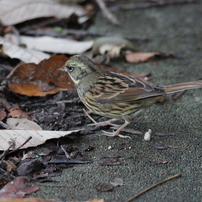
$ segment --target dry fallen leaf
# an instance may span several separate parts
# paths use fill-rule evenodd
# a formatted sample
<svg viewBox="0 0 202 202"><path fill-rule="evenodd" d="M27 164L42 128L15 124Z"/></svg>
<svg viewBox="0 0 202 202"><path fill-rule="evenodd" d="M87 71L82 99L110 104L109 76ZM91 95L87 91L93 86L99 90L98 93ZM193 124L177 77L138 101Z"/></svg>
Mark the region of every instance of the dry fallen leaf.
<svg viewBox="0 0 202 202"><path fill-rule="evenodd" d="M58 38L56 38L48 36L35 37L25 36L19 36L16 40L16 35L11 34L7 34L5 37L6 40L16 45L18 45L18 41L20 40L21 44L27 45L26 46L27 48L31 50L43 51L48 52L57 53L74 54L78 54L82 53L91 48L93 44L93 40L87 41L78 41L70 39Z"/></svg>
<svg viewBox="0 0 202 202"><path fill-rule="evenodd" d="M58 70L59 68L63 66L68 58L66 56L60 55L54 55L49 58L49 59L41 61L38 65L31 63L26 63L18 66L9 74L8 79L8 85L10 89L14 92L25 95L30 96L44 96L48 94L53 94L65 89L71 90L75 89L74 85L68 74Z"/></svg>
<svg viewBox="0 0 202 202"><path fill-rule="evenodd" d="M34 192L40 189L39 188L39 187L34 185L34 184L29 183L27 178L23 177L17 177L19 178L15 178L12 182L10 182L3 187L0 191L0 197L15 197L22 198L26 195L24 194L29 194ZM0 201L2 202L2 200Z"/></svg>
<svg viewBox="0 0 202 202"><path fill-rule="evenodd" d="M29 20L41 17L50 17L63 18L67 18L74 13L79 16L84 15L84 10L82 7L74 5L64 5L56 3L56 1L48 0L16 0L1 0L0 3L0 20L3 24L4 25L12 25Z"/></svg>
<svg viewBox="0 0 202 202"><path fill-rule="evenodd" d="M25 44L28 48L37 50L42 51L50 52L55 53L74 54L80 54L86 51L91 48L93 44L93 40L87 41L77 41L69 39L64 39L51 37L47 36L37 37L32 37L22 36L21 39L23 44Z"/></svg>
<svg viewBox="0 0 202 202"><path fill-rule="evenodd" d="M158 52L150 52L146 53L142 52L137 53L139 52L132 52L134 53L129 53L125 55L126 61L130 63L137 63L144 62L155 56L160 55L160 53Z"/></svg>
<svg viewBox="0 0 202 202"><path fill-rule="evenodd" d="M25 144L25 145L21 147L21 149L31 147L35 147L39 145L44 143L45 141L50 139L63 137L71 134L76 133L82 130L81 128L80 130L66 131L43 131L25 130L0 130L0 142L1 142L0 146L0 150L7 150L9 146L9 142L10 140L14 140L15 142L15 148L17 148L23 144L29 137L32 137L32 139Z"/></svg>
<svg viewBox="0 0 202 202"><path fill-rule="evenodd" d="M125 39L117 37L101 37L97 39L96 39L93 45L92 50L93 55L99 55L97 54L103 55L107 54L112 58L120 56L120 52L122 49L129 50L134 50L134 48L131 42Z"/></svg>
<svg viewBox="0 0 202 202"><path fill-rule="evenodd" d="M22 111L19 105L16 105L12 106L12 107L8 109L9 113L7 116L9 117L16 118L21 118L19 119L25 118L29 120L30 120L30 118L28 114L29 114L29 113Z"/></svg>
<svg viewBox="0 0 202 202"><path fill-rule="evenodd" d="M0 37L0 55L7 56L9 56L11 58L15 58L19 59L24 62L33 62L37 63L44 59L49 58L50 56L50 55L39 51L33 50L28 49L20 47L19 46L12 43L8 41L2 37Z"/></svg>
<svg viewBox="0 0 202 202"><path fill-rule="evenodd" d="M9 129L14 130L33 130L38 131L43 129L36 123L30 120L26 119L22 118L24 119L14 118L8 118L6 124L7 122L7 124L9 128Z"/></svg>

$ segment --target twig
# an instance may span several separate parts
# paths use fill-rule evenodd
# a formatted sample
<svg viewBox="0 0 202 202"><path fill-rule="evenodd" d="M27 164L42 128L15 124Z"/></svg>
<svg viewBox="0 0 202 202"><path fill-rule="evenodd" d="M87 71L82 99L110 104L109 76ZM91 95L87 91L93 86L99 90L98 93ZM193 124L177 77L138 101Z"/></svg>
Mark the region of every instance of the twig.
<svg viewBox="0 0 202 202"><path fill-rule="evenodd" d="M0 156L0 160L4 158L9 152L9 151L15 144L15 142L13 141L9 141L9 145L8 149L5 150Z"/></svg>
<svg viewBox="0 0 202 202"><path fill-rule="evenodd" d="M146 192L157 186L170 180L178 177L182 177L180 176L183 174L179 173L175 175L167 178L159 182L158 182L155 184L151 186L140 192L134 196L124 202L129 202L133 200Z"/></svg>
<svg viewBox="0 0 202 202"><path fill-rule="evenodd" d="M116 17L112 14L106 6L106 5L103 0L96 0L96 1L103 13L106 18L111 22L116 25L120 25L120 23Z"/></svg>
<svg viewBox="0 0 202 202"><path fill-rule="evenodd" d="M67 159L71 159L70 155L69 155L62 145L60 146L62 150L63 150L65 154Z"/></svg>
<svg viewBox="0 0 202 202"><path fill-rule="evenodd" d="M96 124L97 123L89 114L84 108L83 110L86 115L92 122Z"/></svg>
<svg viewBox="0 0 202 202"><path fill-rule="evenodd" d="M121 4L110 7L109 10L112 12L122 9L125 10L129 10L133 9L131 10L138 9L144 9L154 7L160 7L170 5L176 4L191 3L195 3L198 1L196 0L172 0L168 1L162 0L158 0L160 1L144 2L137 3L131 4Z"/></svg>
<svg viewBox="0 0 202 202"><path fill-rule="evenodd" d="M10 151L9 154L10 154L17 151L18 150L22 147L33 138L32 137L31 135L30 137L28 137L26 141L24 143L14 150Z"/></svg>

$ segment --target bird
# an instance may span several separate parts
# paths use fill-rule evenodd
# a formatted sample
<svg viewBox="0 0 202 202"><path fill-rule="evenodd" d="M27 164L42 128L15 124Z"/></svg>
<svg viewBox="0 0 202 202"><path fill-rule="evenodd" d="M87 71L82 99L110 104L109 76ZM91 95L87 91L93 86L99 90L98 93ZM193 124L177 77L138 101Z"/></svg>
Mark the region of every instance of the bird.
<svg viewBox="0 0 202 202"><path fill-rule="evenodd" d="M143 79L133 77L119 73L109 71L100 67L87 57L83 55L74 55L67 60L64 66L59 69L59 70L69 74L70 77L74 83L79 97L83 103L91 112L111 119L107 121L95 123L90 125L101 126L111 124L115 121L119 120L124 119L125 122L115 131L109 132L104 131L104 135L111 136L128 137L121 134L120 132L130 123L132 119L139 115L144 109L149 107L154 104L166 97L169 94L178 92L190 89L202 88L202 80L193 81L171 85L165 86L161 86L155 85Z"/></svg>

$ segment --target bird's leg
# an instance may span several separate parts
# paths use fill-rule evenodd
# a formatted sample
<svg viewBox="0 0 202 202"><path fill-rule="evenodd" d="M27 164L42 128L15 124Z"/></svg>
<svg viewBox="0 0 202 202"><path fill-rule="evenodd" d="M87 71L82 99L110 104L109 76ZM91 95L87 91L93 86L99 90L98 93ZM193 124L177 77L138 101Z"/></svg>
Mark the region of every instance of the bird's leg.
<svg viewBox="0 0 202 202"><path fill-rule="evenodd" d="M131 137L129 136L124 136L120 134L120 131L124 129L130 122L129 123L126 119L125 122L125 123L115 131L111 132L103 131L102 130L103 134L104 135L112 137L118 136L122 138L130 138L131 140Z"/></svg>
<svg viewBox="0 0 202 202"><path fill-rule="evenodd" d="M86 115L93 123L94 124L88 124L88 126L101 126L112 125L113 122L117 120L118 119L112 119L105 121L101 122L97 122L91 117L89 113L91 112L87 112L84 108L83 110ZM113 126L117 126L119 125L113 124Z"/></svg>
<svg viewBox="0 0 202 202"><path fill-rule="evenodd" d="M103 126L110 125L115 121L118 119L112 119L105 121L101 122L97 122L92 124L88 124L88 126Z"/></svg>
<svg viewBox="0 0 202 202"><path fill-rule="evenodd" d="M131 138L130 136L124 136L120 134L120 131L124 130L124 128L131 122L131 118L132 119L137 116L138 116L142 113L142 109L137 111L133 114L128 115L124 115L123 117L125 121L125 123L119 127L116 131L110 132L103 131L104 135L110 136L111 137L118 136L122 138L128 138L132 139ZM130 133L138 134L136 133L140 134L142 132L138 131L135 131L135 130L132 132Z"/></svg>
<svg viewBox="0 0 202 202"><path fill-rule="evenodd" d="M84 112L89 119L96 124L97 122L91 117L89 113L92 113L90 112L92 111L88 112L84 109L83 110Z"/></svg>

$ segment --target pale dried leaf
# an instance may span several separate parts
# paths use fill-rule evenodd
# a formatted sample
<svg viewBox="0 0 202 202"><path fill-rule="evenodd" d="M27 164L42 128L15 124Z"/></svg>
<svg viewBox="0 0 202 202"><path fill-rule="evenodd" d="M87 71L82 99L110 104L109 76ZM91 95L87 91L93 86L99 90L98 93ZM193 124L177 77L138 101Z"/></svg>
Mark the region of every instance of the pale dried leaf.
<svg viewBox="0 0 202 202"><path fill-rule="evenodd" d="M93 41L78 41L67 39L63 39L46 36L39 37L35 37L21 36L20 38L22 43L26 45L27 47L28 48L43 51L57 53L77 54L83 53L84 52L92 47L93 43Z"/></svg>
<svg viewBox="0 0 202 202"><path fill-rule="evenodd" d="M125 55L126 61L132 63L137 63L144 62L157 55L159 55L159 52L144 52L146 53L142 52L133 52L135 53L130 53Z"/></svg>
<svg viewBox="0 0 202 202"><path fill-rule="evenodd" d="M9 145L9 141L14 140L15 142L15 148L19 147L21 145L31 136L32 138L31 140L27 142L24 146L21 147L21 149L31 147L35 147L39 145L44 143L47 140L55 138L59 138L65 136L81 131L82 130L64 131L42 131L24 130L0 130L0 142L1 142L0 146L0 150L4 150L8 149Z"/></svg>
<svg viewBox="0 0 202 202"><path fill-rule="evenodd" d="M101 37L97 39L96 39L93 45L92 50L93 55L103 55L107 54L111 57L110 58L118 57L119 56L122 49L129 50L135 50L135 49L132 43L129 41L122 38L116 37Z"/></svg>
<svg viewBox="0 0 202 202"><path fill-rule="evenodd" d="M32 50L20 47L11 43L4 39L5 38L0 37L0 44L1 48L0 51L0 55L6 55L10 57L11 58L15 58L19 59L24 62L28 63L32 62L35 63L39 63L41 60L49 58L51 56L48 54L46 54L40 51Z"/></svg>
<svg viewBox="0 0 202 202"><path fill-rule="evenodd" d="M42 128L36 123L27 119L10 118L9 119L8 117L6 124L7 122L7 124L9 128L9 129L16 130L42 130Z"/></svg>
<svg viewBox="0 0 202 202"><path fill-rule="evenodd" d="M1 21L3 25L12 25L29 20L41 17L50 17L63 18L67 18L74 13L79 16L83 15L84 14L84 10L82 7L74 5L65 5L59 4L52 0L16 0L1 0L0 3L0 21Z"/></svg>

